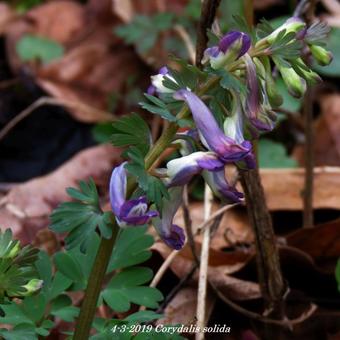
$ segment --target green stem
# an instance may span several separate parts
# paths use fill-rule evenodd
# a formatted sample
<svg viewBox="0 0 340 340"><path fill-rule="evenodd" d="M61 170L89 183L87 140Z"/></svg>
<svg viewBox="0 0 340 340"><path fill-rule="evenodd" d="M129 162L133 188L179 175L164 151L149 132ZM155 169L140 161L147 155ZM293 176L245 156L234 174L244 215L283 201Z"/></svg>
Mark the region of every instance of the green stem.
<svg viewBox="0 0 340 340"><path fill-rule="evenodd" d="M101 290L103 278L104 278L111 256L112 250L116 240L119 229L118 225L114 222L112 233L112 237L109 239L102 238L100 244L88 281L88 283L78 319L73 339L76 340L83 340L88 339L90 332L94 315L96 310L98 298Z"/></svg>

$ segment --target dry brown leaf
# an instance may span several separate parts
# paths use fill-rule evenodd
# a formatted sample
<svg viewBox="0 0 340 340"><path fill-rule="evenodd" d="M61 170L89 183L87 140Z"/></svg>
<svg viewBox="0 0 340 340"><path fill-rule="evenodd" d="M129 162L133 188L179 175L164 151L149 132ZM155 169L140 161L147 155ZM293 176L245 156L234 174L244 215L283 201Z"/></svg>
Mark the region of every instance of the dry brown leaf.
<svg viewBox="0 0 340 340"><path fill-rule="evenodd" d="M308 228L300 229L291 233L285 237L286 241L288 245L299 249L304 252L310 255L313 259L317 260L326 259L330 259L337 260L340 256L340 220L337 220L324 224L316 226L313 228Z"/></svg>
<svg viewBox="0 0 340 340"><path fill-rule="evenodd" d="M234 207L234 208L224 213L221 223L210 243L210 247L217 250L232 246L239 243L251 243L254 239L253 232L249 225L247 213L245 207ZM190 211L190 215L192 222L192 227L194 234L203 221L203 202L192 202L189 207ZM180 208L174 219L174 223L180 226L184 227L183 210ZM218 211L219 205L214 202L212 212ZM202 236L200 235L195 239L200 243L202 239Z"/></svg>
<svg viewBox="0 0 340 340"><path fill-rule="evenodd" d="M120 160L120 150L108 145L100 145L82 151L76 155L60 167L50 174L34 179L30 180L11 189L7 195L3 197L1 201L0 220L0 226L5 229L9 227L13 229L15 234L21 232L26 233L22 229L30 224L29 237L31 241L37 230L47 225L47 217L58 204L63 201L69 199L66 193L65 188L77 186L78 180L85 180L92 176L97 183L107 182L112 166Z"/></svg>
<svg viewBox="0 0 340 340"><path fill-rule="evenodd" d="M268 206L270 210L303 210L303 200L301 194L304 187L304 169L298 168L296 169L262 169L260 170L262 182L265 192ZM314 197L313 207L316 209L326 208L333 209L340 209L340 167L316 167L314 170Z"/></svg>
<svg viewBox="0 0 340 340"><path fill-rule="evenodd" d="M112 0L112 9L115 14L123 21L128 22L132 19L134 15L139 14L148 15L153 14L158 12L171 11L179 14L189 1L187 0L174 0L170 1L164 0L150 0L146 1L134 0ZM124 11L127 11L127 15Z"/></svg>
<svg viewBox="0 0 340 340"><path fill-rule="evenodd" d="M33 75L39 85L47 92L58 99L81 102L98 109L107 110L109 97L113 93L124 93L127 89L128 75L135 75L138 82L145 73L145 68L132 49L122 44L121 40L114 36L113 31L114 26L119 22L110 12L110 0L102 1L96 12L75 2L61 0L57 2L52 2L36 7L7 28L7 51L12 69L18 73L23 70ZM18 41L25 33L36 34L54 40L62 44L66 49L65 56L48 64L22 63L17 54L15 46ZM94 110L91 116L80 108L70 110L76 119L87 122L94 122L112 119L114 117Z"/></svg>
<svg viewBox="0 0 340 340"><path fill-rule="evenodd" d="M170 302L167 306L164 311L164 317L158 320L157 324L168 324L175 325L173 324L188 325L195 324L196 322L197 293L197 289L190 287L185 287L179 291L176 295ZM216 298L214 294L208 289L206 303L207 309L206 314L208 320L215 304Z"/></svg>
<svg viewBox="0 0 340 340"><path fill-rule="evenodd" d="M340 166L340 95L336 94L327 94L321 96L319 102L321 113L319 117L315 120L314 125L315 136L314 147L314 158L316 166ZM294 158L298 161L300 165L304 165L304 145L299 145L294 148L293 154Z"/></svg>
<svg viewBox="0 0 340 340"><path fill-rule="evenodd" d="M252 259L254 254L253 250L245 251L240 250L227 252L218 251L211 248L209 255L209 260L208 277L213 283L224 291L223 287L225 288L225 292L229 291L230 298L237 300L247 300L247 294L249 294L249 299L252 299L258 296L257 289L257 284L231 277L230 274L237 272L241 269ZM193 262L192 254L189 247L185 246L181 252L177 255L175 260L171 263L170 268L179 278L184 277L191 270ZM163 258L165 258L169 255L171 251L167 246L160 242L158 242L153 245L152 249L160 253ZM193 276L191 282L194 283L198 281L198 273L196 272ZM196 244L198 252L200 252L200 244ZM243 295L242 291L243 289L246 293Z"/></svg>
<svg viewBox="0 0 340 340"><path fill-rule="evenodd" d="M17 15L14 9L10 7L7 3L3 2L0 2L0 35L1 35L5 32L8 25L11 22L17 17Z"/></svg>

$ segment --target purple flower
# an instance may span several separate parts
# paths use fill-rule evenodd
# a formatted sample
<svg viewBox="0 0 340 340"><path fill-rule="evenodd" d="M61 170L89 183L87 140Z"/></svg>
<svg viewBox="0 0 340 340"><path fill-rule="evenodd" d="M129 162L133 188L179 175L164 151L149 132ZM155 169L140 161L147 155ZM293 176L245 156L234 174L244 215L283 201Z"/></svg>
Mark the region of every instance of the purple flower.
<svg viewBox="0 0 340 340"><path fill-rule="evenodd" d="M223 163L230 163L237 162L247 157L251 154L252 144L248 141L244 141L239 144L233 139L225 135L217 123L213 115L208 108L199 97L196 96L193 92L183 89L174 94L174 98L180 100L184 100L188 105L190 109L197 128L199 132L202 143L210 150L215 152Z"/></svg>
<svg viewBox="0 0 340 340"><path fill-rule="evenodd" d="M245 108L246 114L250 122L257 130L262 131L271 131L274 127L274 122L276 119L276 114L272 111L266 94L265 89L261 88L259 80L257 74L256 65L248 54L245 56L247 91L248 91L247 95Z"/></svg>
<svg viewBox="0 0 340 340"><path fill-rule="evenodd" d="M203 176L209 186L215 195L221 199L227 204L237 203L242 202L244 195L240 192L233 186L228 183L225 174L224 169L217 172L213 172L203 171Z"/></svg>
<svg viewBox="0 0 340 340"><path fill-rule="evenodd" d="M174 188L170 188L169 192L170 196L170 200L168 201L164 199L162 213L160 218L158 217L152 220L155 228L158 232L163 241L170 247L176 250L180 249L184 246L185 240L185 234L182 228L175 224L173 224L173 219L176 213L182 202L183 187L178 187Z"/></svg>
<svg viewBox="0 0 340 340"><path fill-rule="evenodd" d="M109 190L111 206L116 218L117 222L119 226L123 227L127 225L143 225L147 223L151 218L158 216L158 212L154 211L148 211L148 207L146 197L142 196L136 199L126 200L127 182L127 176L125 168L126 161L113 170L110 181L110 186Z"/></svg>
<svg viewBox="0 0 340 340"><path fill-rule="evenodd" d="M223 68L226 64L233 62L245 54L249 49L251 45L251 40L249 36L245 33L237 31L231 31L222 37L218 45L207 49L204 54L203 63L210 61L211 67L215 69Z"/></svg>
<svg viewBox="0 0 340 340"><path fill-rule="evenodd" d="M167 174L171 180L168 184L169 187L177 186L181 186L187 184L191 179L195 175L200 173L204 169L212 171L217 171L224 168L224 164L218 157L214 152L196 152L189 155L169 161L167 164Z"/></svg>
<svg viewBox="0 0 340 340"><path fill-rule="evenodd" d="M147 91L148 94L152 95L157 94L168 93L172 93L175 92L171 89L164 86L163 83L164 79L167 77L174 82L176 82L174 78L169 74L169 69L165 66L163 66L159 71L159 73L155 75L151 76L151 81L152 85L150 85Z"/></svg>

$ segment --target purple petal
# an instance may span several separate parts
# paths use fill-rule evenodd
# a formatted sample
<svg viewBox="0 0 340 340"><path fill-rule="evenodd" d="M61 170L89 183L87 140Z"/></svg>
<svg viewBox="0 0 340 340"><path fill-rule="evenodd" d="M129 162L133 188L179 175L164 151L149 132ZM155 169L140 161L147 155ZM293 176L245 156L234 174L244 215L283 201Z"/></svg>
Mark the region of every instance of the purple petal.
<svg viewBox="0 0 340 340"><path fill-rule="evenodd" d="M218 125L213 115L205 104L201 100L200 98L190 91L183 89L175 93L174 98L180 100L186 101L191 111L197 127L201 135L202 142L208 146L212 151L216 152L223 161L227 163L236 161L245 157L251 150L251 148L246 148L241 145L236 143L233 139L225 135Z"/></svg>
<svg viewBox="0 0 340 340"><path fill-rule="evenodd" d="M171 248L176 250L180 250L184 246L185 242L185 234L182 228L181 229L178 225L172 224L171 229L169 234L164 236L161 235L163 241Z"/></svg>
<svg viewBox="0 0 340 340"><path fill-rule="evenodd" d="M249 49L251 45L251 41L250 36L242 32L236 31L232 31L228 33L220 40L219 45L219 49L224 53L225 53L231 48L239 42L240 43L239 52L237 58L239 58L245 54Z"/></svg>
<svg viewBox="0 0 340 340"><path fill-rule="evenodd" d="M216 154L211 152L196 152L186 156L172 160L167 163L167 173L170 178L169 187L185 185L191 180L193 176L200 173L204 169L208 169L212 171L217 171L224 167L224 163L220 160Z"/></svg>
<svg viewBox="0 0 340 340"><path fill-rule="evenodd" d="M219 55L220 51L219 47L217 46L212 46L214 47L207 48L204 52L204 58L203 63L211 57L215 57L215 58Z"/></svg>
<svg viewBox="0 0 340 340"><path fill-rule="evenodd" d="M168 74L169 72L168 68L165 66L164 66L160 68L158 73L164 75Z"/></svg>
<svg viewBox="0 0 340 340"><path fill-rule="evenodd" d="M215 195L216 195L222 199L227 203L231 204L232 203L236 203L241 202L243 198L243 194L234 187L230 185L225 177L224 169L215 173L205 171L203 175L208 184Z"/></svg>
<svg viewBox="0 0 340 340"><path fill-rule="evenodd" d="M249 55L246 55L245 58L247 74L247 88L248 92L246 102L246 113L250 120L257 118L258 113L260 109L260 91L259 84L256 71L256 66L255 64Z"/></svg>
<svg viewBox="0 0 340 340"><path fill-rule="evenodd" d="M110 201L112 209L115 215L119 217L121 207L122 207L125 201L127 181L126 171L124 167L127 162L125 162L113 169L110 181L109 188Z"/></svg>
<svg viewBox="0 0 340 340"><path fill-rule="evenodd" d="M210 170L211 171L215 171L219 170L224 167L224 164L220 159L211 157L205 157L201 159L198 159L197 162L198 166L202 169Z"/></svg>
<svg viewBox="0 0 340 340"><path fill-rule="evenodd" d="M148 211L150 212L146 212L144 215L138 216L128 216L121 218L118 219L123 222L124 222L129 225L143 225L149 222L151 218L157 217L159 215L157 211Z"/></svg>
<svg viewBox="0 0 340 340"><path fill-rule="evenodd" d="M154 95L156 92L156 87L154 85L150 85L147 90L147 94L152 95Z"/></svg>
<svg viewBox="0 0 340 340"><path fill-rule="evenodd" d="M120 221L124 221L128 224L135 225L141 225L145 224L153 217L159 216L156 211L147 211L148 207L146 198L147 197L143 196L136 199L133 199L125 202L121 208L118 217Z"/></svg>
<svg viewBox="0 0 340 340"><path fill-rule="evenodd" d="M175 215L182 202L183 187L177 187L169 189L170 200L163 199L163 209L161 214L162 218L155 218L153 221L154 226L161 237L168 246L177 250L182 248L184 244L185 240L185 236L183 230L172 222Z"/></svg>

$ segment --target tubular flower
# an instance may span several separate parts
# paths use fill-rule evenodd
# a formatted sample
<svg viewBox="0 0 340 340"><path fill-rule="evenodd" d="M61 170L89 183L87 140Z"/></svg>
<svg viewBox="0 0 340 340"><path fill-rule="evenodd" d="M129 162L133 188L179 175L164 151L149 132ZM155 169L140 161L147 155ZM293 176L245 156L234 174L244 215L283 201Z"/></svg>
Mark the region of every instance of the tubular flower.
<svg viewBox="0 0 340 340"><path fill-rule="evenodd" d="M151 84L148 89L147 93L152 95L157 94L168 93L172 93L175 91L171 89L164 86L163 83L166 77L176 83L175 79L169 74L169 69L165 66L163 66L159 71L159 73L155 75L151 76Z"/></svg>
<svg viewBox="0 0 340 340"><path fill-rule="evenodd" d="M29 296L33 294L39 290L43 287L43 280L35 279L31 279L27 284L22 286L25 290L25 292L20 294L23 296Z"/></svg>
<svg viewBox="0 0 340 340"><path fill-rule="evenodd" d="M318 82L321 82L321 79L319 75L310 69L308 67L303 61L301 58L298 58L292 65L294 69L299 75L305 79L308 85L313 85Z"/></svg>
<svg viewBox="0 0 340 340"><path fill-rule="evenodd" d="M216 172L203 171L203 176L205 180L215 195L223 201L228 204L237 203L241 202L244 196L241 192L237 191L237 189L229 184L226 179L224 169Z"/></svg>
<svg viewBox="0 0 340 340"><path fill-rule="evenodd" d="M251 40L249 36L245 33L237 31L231 31L222 37L218 45L207 49L204 54L203 63L209 61L212 68L215 69L223 68L227 64L232 62L236 60L245 54L249 49L251 45Z"/></svg>
<svg viewBox="0 0 340 340"><path fill-rule="evenodd" d="M303 37L305 33L306 24L303 20L298 17L292 17L288 19L287 19L285 23L275 30L268 36L264 39L270 44L272 44L275 40L278 35L281 31L286 30L286 34L289 33L293 32L297 34L297 38L299 39L303 38Z"/></svg>
<svg viewBox="0 0 340 340"><path fill-rule="evenodd" d="M250 122L254 127L260 131L271 131L274 127L274 122L276 118L275 113L271 109L267 95L265 89L261 87L258 79L256 69L256 65L248 54L245 56L245 60L247 75L247 88L248 92L246 100L246 113L248 118Z"/></svg>
<svg viewBox="0 0 340 340"><path fill-rule="evenodd" d="M178 91L174 94L174 98L176 99L185 101L188 105L191 111L202 142L208 149L215 152L223 163L231 163L240 161L249 156L252 148L250 141L244 141L239 144L233 139L225 135L218 125L213 115L200 98L190 91L182 89Z"/></svg>
<svg viewBox="0 0 340 340"><path fill-rule="evenodd" d="M317 62L319 64L322 66L326 66L330 64L333 59L333 56L331 52L329 51L328 51L322 47L317 45L311 45L310 48L310 50L314 58Z"/></svg>
<svg viewBox="0 0 340 340"><path fill-rule="evenodd" d="M127 182L127 176L126 171L124 167L126 163L126 161L113 170L110 181L110 187L109 189L111 206L116 218L117 222L121 228L127 225L143 225L147 223L151 218L158 216L158 212L154 211L148 211L148 207L146 197L142 196L136 199L126 200Z"/></svg>
<svg viewBox="0 0 340 340"><path fill-rule="evenodd" d="M161 218L157 217L158 218L153 219L153 224L155 228L164 242L170 247L176 250L180 249L184 246L185 240L185 235L183 229L177 225L173 223L173 219L176 213L182 202L183 187L177 187L175 188L170 188L169 191L170 196L170 200L168 201L164 199L162 213Z"/></svg>
<svg viewBox="0 0 340 340"><path fill-rule="evenodd" d="M224 164L218 157L214 152L196 152L186 156L172 160L167 163L167 174L171 180L168 184L169 187L176 186L181 186L187 184L191 179L195 175L200 173L204 169L212 171L217 171L223 168Z"/></svg>
<svg viewBox="0 0 340 340"><path fill-rule="evenodd" d="M303 96L306 90L306 82L303 78L299 76L295 70L292 67L284 65L280 60L274 57L273 58L274 62L278 68L281 74L283 80L287 88L289 93L293 96L297 98L299 98Z"/></svg>

